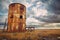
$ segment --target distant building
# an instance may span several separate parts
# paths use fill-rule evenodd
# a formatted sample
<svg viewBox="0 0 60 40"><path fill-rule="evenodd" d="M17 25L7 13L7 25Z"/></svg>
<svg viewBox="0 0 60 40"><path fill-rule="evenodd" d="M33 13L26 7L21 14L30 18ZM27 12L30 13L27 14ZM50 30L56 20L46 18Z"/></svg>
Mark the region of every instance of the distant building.
<svg viewBox="0 0 60 40"><path fill-rule="evenodd" d="M26 28L26 8L23 4L17 3L13 3L9 5L9 9L8 18L8 29L7 27L8 32L22 32L26 30L25 26Z"/></svg>

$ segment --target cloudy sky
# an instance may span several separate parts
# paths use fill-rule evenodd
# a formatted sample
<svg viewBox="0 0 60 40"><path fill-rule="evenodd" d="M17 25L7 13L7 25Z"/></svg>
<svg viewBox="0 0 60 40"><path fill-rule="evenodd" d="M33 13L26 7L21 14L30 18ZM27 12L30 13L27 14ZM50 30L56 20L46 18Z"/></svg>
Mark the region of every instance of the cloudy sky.
<svg viewBox="0 0 60 40"><path fill-rule="evenodd" d="M20 3L25 5L26 7L26 16L27 20L26 18L26 24L29 25L40 25L42 23L60 23L60 0L0 0L0 23L3 22L5 22L5 18L6 20L8 13L8 11L9 7L8 9L9 4L14 3Z"/></svg>

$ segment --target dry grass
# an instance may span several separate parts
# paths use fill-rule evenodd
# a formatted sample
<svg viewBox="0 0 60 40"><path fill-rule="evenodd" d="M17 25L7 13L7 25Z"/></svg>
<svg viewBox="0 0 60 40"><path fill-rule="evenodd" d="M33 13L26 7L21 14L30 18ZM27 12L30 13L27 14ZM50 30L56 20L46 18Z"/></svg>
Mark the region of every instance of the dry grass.
<svg viewBox="0 0 60 40"><path fill-rule="evenodd" d="M38 30L39 29L31 31L22 32L10 33L6 32L0 33L0 37L5 37L11 39L23 39L21 40L27 39L36 40L40 37L47 36L56 36L60 35L60 30L58 29L54 29L56 30L52 29L51 30L49 29L44 29Z"/></svg>

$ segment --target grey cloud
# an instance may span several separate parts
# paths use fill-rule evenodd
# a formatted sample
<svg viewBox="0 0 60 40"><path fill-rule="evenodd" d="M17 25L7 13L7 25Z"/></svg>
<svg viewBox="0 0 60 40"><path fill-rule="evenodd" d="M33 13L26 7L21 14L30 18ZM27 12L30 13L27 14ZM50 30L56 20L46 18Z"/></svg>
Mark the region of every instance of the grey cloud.
<svg viewBox="0 0 60 40"><path fill-rule="evenodd" d="M55 13L55 11L60 11L60 0L53 0L49 6L48 7L49 10Z"/></svg>
<svg viewBox="0 0 60 40"><path fill-rule="evenodd" d="M28 8L27 17L27 18L31 16L32 14L33 16L31 17L33 17L39 20L39 21L50 22L54 23L59 22L60 22L60 0L36 0L38 1L34 1L32 6ZM36 7L37 4L35 3L39 2L39 1L44 3L45 4L47 5L44 5L46 10L48 11L48 16L45 16L41 18L39 15L39 17L35 17L34 14L34 13L35 12L31 11L32 7ZM5 3L10 4L10 2L16 2L23 3L23 1L19 0L7 0L9 1L5 0L5 2ZM8 9L5 7L5 9L2 9L3 7L1 3L0 4L0 10L1 8L0 12L4 14L5 13L6 13ZM30 1L26 0L26 2L31 3L31 1L29 0ZM54 15L53 16L53 14L54 14ZM4 0L3 0L3 1L4 1Z"/></svg>
<svg viewBox="0 0 60 40"><path fill-rule="evenodd" d="M46 17L46 18L45 17L44 18L42 18L42 21L44 21L44 22L49 22L49 23L60 23L60 15L53 15L52 16L51 15ZM44 19L45 18L45 19Z"/></svg>
<svg viewBox="0 0 60 40"><path fill-rule="evenodd" d="M49 1L45 0L41 0L43 3L50 2L50 4L47 4L46 8L48 12L48 16L42 18L38 18L36 19L41 20L45 22L54 23L60 23L60 0L55 0ZM53 14L54 14L54 15L53 16Z"/></svg>
<svg viewBox="0 0 60 40"><path fill-rule="evenodd" d="M59 23L60 23L60 0L53 0L51 4L49 6L51 7L48 7L52 13L51 12L51 16L53 12L55 15L49 17L47 18L51 20L48 20L48 22Z"/></svg>
<svg viewBox="0 0 60 40"><path fill-rule="evenodd" d="M39 0L42 1L44 3L48 2L50 0Z"/></svg>

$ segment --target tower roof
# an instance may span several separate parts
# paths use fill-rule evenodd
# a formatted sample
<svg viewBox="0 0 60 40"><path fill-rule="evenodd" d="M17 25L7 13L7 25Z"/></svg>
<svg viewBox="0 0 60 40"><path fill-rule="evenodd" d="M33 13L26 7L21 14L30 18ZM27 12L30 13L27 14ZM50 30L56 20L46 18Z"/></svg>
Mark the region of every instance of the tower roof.
<svg viewBox="0 0 60 40"><path fill-rule="evenodd" d="M14 6L12 5L18 4L23 6L26 7L26 6L20 3L12 3L8 6Z"/></svg>

